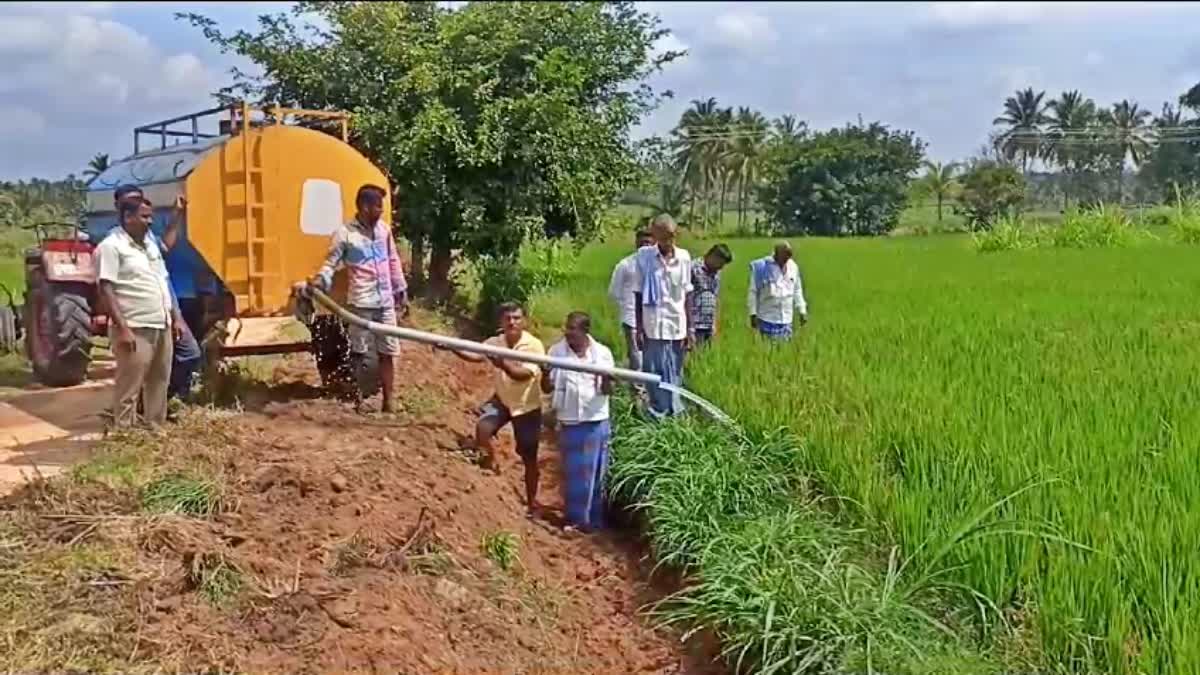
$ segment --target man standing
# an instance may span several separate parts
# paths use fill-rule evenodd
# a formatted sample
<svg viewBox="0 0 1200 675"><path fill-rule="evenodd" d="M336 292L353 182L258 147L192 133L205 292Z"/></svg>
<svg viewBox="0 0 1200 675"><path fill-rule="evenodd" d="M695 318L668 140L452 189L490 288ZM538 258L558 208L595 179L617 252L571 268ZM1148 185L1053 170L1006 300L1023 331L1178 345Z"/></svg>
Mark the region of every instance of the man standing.
<svg viewBox="0 0 1200 675"><path fill-rule="evenodd" d="M97 247L99 288L111 319L110 338L117 365L112 424L118 428L136 425L139 395L143 404L145 423L155 427L166 421L168 385L172 362L173 342L181 336L183 321L172 301L165 265L157 243L148 234L153 215L150 203L144 200L122 200L118 208L119 228L112 231Z"/></svg>
<svg viewBox="0 0 1200 675"><path fill-rule="evenodd" d="M661 214L652 222L651 231L657 245L639 250L636 257L634 295L637 336L643 359L642 370L659 376L664 384L682 386L685 354L694 346L695 338L689 319L693 288L691 280L691 257L687 250L675 246L676 224L669 215ZM679 393L655 386L650 392L649 411L655 417L678 415L684 411Z"/></svg>
<svg viewBox="0 0 1200 675"><path fill-rule="evenodd" d="M173 359L168 389L168 398L181 399L188 393L192 382L192 376L200 364L202 352L195 335L201 328L199 319L186 312L175 291L175 284L181 282L191 285L194 280L169 279L168 284L174 309L184 318L173 346ZM172 217L165 228L161 239L156 238L152 231L147 233L147 238L155 242L165 259L175 247L178 240L178 232L186 213L186 202L181 196L177 201ZM126 184L117 187L114 193L114 208L119 212L120 204L127 200L134 204L138 204L145 199L142 189L134 185ZM114 229L120 229L120 222Z"/></svg>
<svg viewBox="0 0 1200 675"><path fill-rule="evenodd" d="M327 292L338 267L344 265L348 274L347 308L354 314L369 321L395 325L397 321L397 310L404 311L407 305L407 286L393 234L389 225L382 220L385 189L370 184L361 186L356 195L356 217L333 234L327 260L309 283ZM400 341L397 337L377 335L363 328L352 325L348 327L351 354L359 370L363 369L368 351L374 349L378 355L382 397L382 411L388 414L395 411L394 397L395 357L400 351ZM360 388L356 388L357 402L360 411L365 410Z"/></svg>
<svg viewBox="0 0 1200 675"><path fill-rule="evenodd" d="M476 450L482 453L482 466L499 475L499 468L494 447L494 436L506 425L511 423L516 443L516 450L523 463L527 509L530 516L536 516L538 509L537 496L539 481L537 458L542 424L541 395L539 384L540 368L534 364L512 361L452 350L461 359L471 362L490 361L496 370L494 395L482 406L475 433ZM500 334L486 340L484 344L511 350L545 355L544 344L525 330L525 313L520 304L506 301L498 309Z"/></svg>
<svg viewBox="0 0 1200 675"><path fill-rule="evenodd" d="M807 323L807 307L799 271L794 261L791 246L786 242L778 242L772 255L753 261L750 266L750 281L748 295L748 308L752 327L770 340L788 341L793 333L793 308L798 315L801 325Z"/></svg>
<svg viewBox="0 0 1200 675"><path fill-rule="evenodd" d="M560 425L557 443L561 458L562 482L566 518L572 528L587 532L603 527L605 487L610 434L609 397L613 390L613 380L609 377L562 369L543 370L541 386L543 391L552 395L552 404ZM590 318L585 312L572 312L566 317L562 340L552 346L549 353L551 357L595 366L612 368L615 364L610 350L590 336Z"/></svg>
<svg viewBox="0 0 1200 675"><path fill-rule="evenodd" d="M703 259L692 262L691 278L693 289L691 324L695 334L697 346L705 345L716 336L718 327L718 300L720 285L720 271L726 265L732 262L733 258L731 251L725 244L715 244L705 255Z"/></svg>
<svg viewBox="0 0 1200 675"><path fill-rule="evenodd" d="M627 256L616 265L612 273L608 294L616 305L622 325L622 330L625 340L629 369L637 371L641 369L641 354L636 335L637 329L636 309L634 300L636 277L636 259L638 250L654 245L654 240L649 230L639 230L635 236L635 252Z"/></svg>

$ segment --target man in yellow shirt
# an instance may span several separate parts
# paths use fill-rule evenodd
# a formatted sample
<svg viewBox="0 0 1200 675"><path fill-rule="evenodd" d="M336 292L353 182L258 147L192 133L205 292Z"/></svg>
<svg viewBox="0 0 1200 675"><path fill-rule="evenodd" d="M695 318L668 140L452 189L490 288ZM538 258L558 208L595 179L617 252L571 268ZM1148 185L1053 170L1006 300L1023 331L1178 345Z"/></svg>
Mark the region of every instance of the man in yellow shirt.
<svg viewBox="0 0 1200 675"><path fill-rule="evenodd" d="M483 454L483 467L500 474L493 443L495 435L507 424L511 423L516 441L516 449L524 465L527 510L532 517L538 510L537 497L539 478L537 458L542 420L540 381L540 368L535 364L499 359L463 352L453 351L458 357L471 362L490 361L496 367L495 394L482 407L475 434L476 449ZM486 340L485 344L507 349L545 355L543 343L525 330L525 312L518 303L503 303L498 309L500 334Z"/></svg>

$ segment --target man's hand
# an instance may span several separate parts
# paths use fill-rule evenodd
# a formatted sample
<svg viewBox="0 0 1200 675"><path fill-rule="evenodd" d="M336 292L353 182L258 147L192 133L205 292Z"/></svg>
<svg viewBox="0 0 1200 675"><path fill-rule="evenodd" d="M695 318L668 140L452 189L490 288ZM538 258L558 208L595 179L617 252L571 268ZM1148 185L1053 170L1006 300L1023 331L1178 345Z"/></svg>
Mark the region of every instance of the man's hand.
<svg viewBox="0 0 1200 675"><path fill-rule="evenodd" d="M406 291L398 291L394 297L394 306L395 306L398 318L405 318L409 312L409 304Z"/></svg>
<svg viewBox="0 0 1200 675"><path fill-rule="evenodd" d="M132 330L126 326L121 326L117 328L114 338L115 341L113 347L115 352L126 351L132 354L136 349L136 339Z"/></svg>
<svg viewBox="0 0 1200 675"><path fill-rule="evenodd" d="M751 327L756 330L760 329L759 328L759 320L757 316L751 316L750 321Z"/></svg>
<svg viewBox="0 0 1200 675"><path fill-rule="evenodd" d="M644 351L645 339L645 335L643 330L640 326L635 329L635 344L639 352Z"/></svg>
<svg viewBox="0 0 1200 675"><path fill-rule="evenodd" d="M174 206L175 211L179 214L182 215L186 214L187 210L187 199L181 195L176 198Z"/></svg>
<svg viewBox="0 0 1200 675"><path fill-rule="evenodd" d="M173 341L177 342L182 338L186 325L181 315L177 309L172 312L171 329Z"/></svg>
<svg viewBox="0 0 1200 675"><path fill-rule="evenodd" d="M689 332L684 340L684 347L685 351L691 351L695 348L696 342L696 338L694 333Z"/></svg>
<svg viewBox="0 0 1200 675"><path fill-rule="evenodd" d="M808 322L808 317L806 313L801 313L803 314L799 314L799 322L802 326L807 324Z"/></svg>

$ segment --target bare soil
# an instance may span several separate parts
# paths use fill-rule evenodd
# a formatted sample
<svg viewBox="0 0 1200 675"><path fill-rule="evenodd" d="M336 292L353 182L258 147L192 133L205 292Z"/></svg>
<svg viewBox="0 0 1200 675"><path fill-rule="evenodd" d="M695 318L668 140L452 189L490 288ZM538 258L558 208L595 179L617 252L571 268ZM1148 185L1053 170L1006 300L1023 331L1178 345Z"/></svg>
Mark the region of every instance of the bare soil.
<svg viewBox="0 0 1200 675"><path fill-rule="evenodd" d="M277 368L272 386L250 391L241 411L193 411L163 436L136 436L109 442L89 464L63 477L32 484L0 502L0 586L0 631L0 670L134 670L271 672L502 673L717 673L711 649L653 625L641 609L668 590L647 575L651 566L631 531L582 536L562 533L557 457L547 433L540 459L546 519L529 520L522 502L521 468L507 431L501 438L502 474L496 477L482 471L460 447L473 429L475 407L490 393L491 371L415 345L404 352L398 375L403 411L395 415L359 415L344 403L315 398L316 376L307 357L290 357ZM150 515L143 508L148 483L175 473L202 477L220 493L216 513L206 516Z"/></svg>

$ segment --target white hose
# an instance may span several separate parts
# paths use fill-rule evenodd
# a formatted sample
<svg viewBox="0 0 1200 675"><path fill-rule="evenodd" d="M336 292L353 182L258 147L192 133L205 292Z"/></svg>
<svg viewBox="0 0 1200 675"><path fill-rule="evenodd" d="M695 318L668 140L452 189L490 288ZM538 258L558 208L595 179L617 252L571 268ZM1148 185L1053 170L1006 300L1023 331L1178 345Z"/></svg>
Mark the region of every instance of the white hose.
<svg viewBox="0 0 1200 675"><path fill-rule="evenodd" d="M543 355L506 349L471 341L366 320L340 306L321 290L309 285L307 292L321 304L345 321L377 334L382 334L405 340L434 345L453 350L530 363L554 368L595 374L657 387L661 382L660 376L649 373L619 368L608 368L569 359L560 359Z"/></svg>

